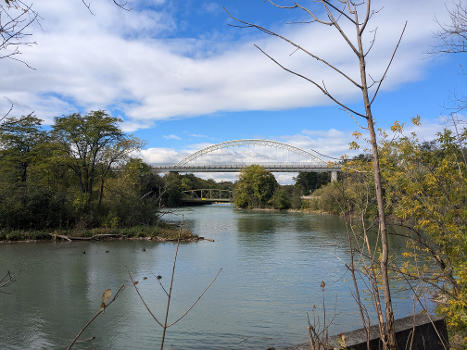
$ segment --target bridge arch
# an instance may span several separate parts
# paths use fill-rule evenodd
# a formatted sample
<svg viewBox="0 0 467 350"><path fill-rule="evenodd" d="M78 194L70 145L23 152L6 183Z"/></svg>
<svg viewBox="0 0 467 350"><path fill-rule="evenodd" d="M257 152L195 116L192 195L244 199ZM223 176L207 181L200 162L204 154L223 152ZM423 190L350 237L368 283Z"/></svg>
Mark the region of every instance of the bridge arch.
<svg viewBox="0 0 467 350"><path fill-rule="evenodd" d="M272 147L278 149L283 149L305 157L323 164L328 163L319 156L323 156L321 154L313 150L308 151L293 145L271 140L259 139L244 139L242 140L235 140L227 141L220 143L208 146L191 154L179 161L175 166L180 167L187 166L191 162L205 155L221 149L229 148L237 146L252 145L260 145L268 147Z"/></svg>

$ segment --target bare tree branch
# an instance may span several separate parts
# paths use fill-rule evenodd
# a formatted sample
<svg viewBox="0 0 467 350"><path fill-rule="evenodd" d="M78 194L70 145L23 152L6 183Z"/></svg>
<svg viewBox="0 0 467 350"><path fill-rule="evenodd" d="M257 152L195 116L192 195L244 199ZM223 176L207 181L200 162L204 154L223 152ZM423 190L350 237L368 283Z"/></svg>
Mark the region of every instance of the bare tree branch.
<svg viewBox="0 0 467 350"><path fill-rule="evenodd" d="M450 23L446 24L442 24L436 18L436 21L440 28L440 31L436 35L439 41L439 44L435 46L430 53L467 53L467 6L463 0L459 0L453 7L449 8L446 6L450 19Z"/></svg>
<svg viewBox="0 0 467 350"><path fill-rule="evenodd" d="M134 280L132 275L128 270L128 272L131 282L143 304L150 315L156 322L158 324L162 327L163 327L163 325L153 313L145 301L139 290L137 286L137 281Z"/></svg>
<svg viewBox="0 0 467 350"><path fill-rule="evenodd" d="M383 75L379 81L378 85L375 91L373 96L370 101L370 105L372 104L376 97L378 93L382 83L386 77L388 71L392 63L397 51L399 47L406 28L407 26L407 21L406 21L403 28L398 41L394 49L391 57L385 70Z"/></svg>
<svg viewBox="0 0 467 350"><path fill-rule="evenodd" d="M298 8L302 10L312 17L314 19L310 22L317 22L322 24L331 26L332 24L331 22L327 22L319 19L312 11L307 8L302 6L297 3L293 5L280 5L275 2L271 0L268 0L272 5L278 8L285 9L293 9Z"/></svg>
<svg viewBox="0 0 467 350"><path fill-rule="evenodd" d="M376 27L373 31L373 37L371 41L370 40L370 45L366 52L364 53L364 57L366 57L372 49L374 45L376 38L377 31L378 27Z"/></svg>
<svg viewBox="0 0 467 350"><path fill-rule="evenodd" d="M286 67L279 63L278 61L268 54L257 45L255 44L254 46L267 57L276 64L284 70L303 79L304 79L311 83L321 90L322 93L327 96L334 102L343 108L354 114L364 118L367 116L363 114L356 111L339 101L333 96L324 88L317 83L313 80L305 76Z"/></svg>
<svg viewBox="0 0 467 350"><path fill-rule="evenodd" d="M0 1L0 59L11 59L24 64L29 68L33 68L24 61L17 56L21 55L21 47L33 45L37 43L26 39L32 35L27 29L35 23L39 24L39 15L34 9L32 3L27 3L22 0L12 0L4 3Z"/></svg>
<svg viewBox="0 0 467 350"><path fill-rule="evenodd" d="M105 311L105 308L109 307L118 297L121 291L125 288L124 284L122 284L115 294L112 300L105 304L103 301L103 305L99 310L83 327L78 333L70 344L67 348L67 350L71 350L74 345L85 330L93 323L95 319Z"/></svg>
<svg viewBox="0 0 467 350"><path fill-rule="evenodd" d="M177 323L181 320L189 313L202 297L215 281L219 275L222 271L222 268L220 268L215 276L208 285L193 303L180 317L168 325L167 326L167 327L171 327L173 325Z"/></svg>
<svg viewBox="0 0 467 350"><path fill-rule="evenodd" d="M293 41L277 33L262 26L247 22L243 20L237 18L232 15L224 8L227 13L232 19L245 25L246 26L242 28L255 28L269 35L277 37L286 42L297 49L305 53L313 58L319 62L324 64L344 77L357 87L362 90L362 86L349 76L341 70L320 57L307 50Z"/></svg>

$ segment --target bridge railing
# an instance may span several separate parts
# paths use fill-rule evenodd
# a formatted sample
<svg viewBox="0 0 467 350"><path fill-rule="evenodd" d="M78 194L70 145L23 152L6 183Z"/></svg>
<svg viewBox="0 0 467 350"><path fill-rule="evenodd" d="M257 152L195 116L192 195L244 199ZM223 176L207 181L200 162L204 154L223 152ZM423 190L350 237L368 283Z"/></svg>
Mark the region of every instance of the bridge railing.
<svg viewBox="0 0 467 350"><path fill-rule="evenodd" d="M339 170L342 166L335 164L327 164L306 162L272 163L259 162L255 163L245 163L235 162L237 163L219 164L221 163L205 164L194 164L179 166L171 164L151 164L153 168L160 169L209 169L239 169L253 165L258 165L266 168L281 169L293 168L314 169L320 169Z"/></svg>

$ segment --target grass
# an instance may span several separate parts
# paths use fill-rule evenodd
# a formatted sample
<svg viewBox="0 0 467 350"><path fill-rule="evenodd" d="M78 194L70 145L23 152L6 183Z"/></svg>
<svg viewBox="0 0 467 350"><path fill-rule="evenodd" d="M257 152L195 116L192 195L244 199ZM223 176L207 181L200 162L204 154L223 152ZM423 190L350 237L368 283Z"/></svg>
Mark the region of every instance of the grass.
<svg viewBox="0 0 467 350"><path fill-rule="evenodd" d="M154 239L163 241L172 240L177 240L179 233L182 240L191 240L199 238L186 229L181 230L177 226L163 222L156 225L150 226L116 227L117 228L103 227L84 229L57 229L35 230L14 230L0 229L0 241L10 241L51 240L53 235L62 235L70 237L90 237L101 234L110 234L121 235L123 239Z"/></svg>

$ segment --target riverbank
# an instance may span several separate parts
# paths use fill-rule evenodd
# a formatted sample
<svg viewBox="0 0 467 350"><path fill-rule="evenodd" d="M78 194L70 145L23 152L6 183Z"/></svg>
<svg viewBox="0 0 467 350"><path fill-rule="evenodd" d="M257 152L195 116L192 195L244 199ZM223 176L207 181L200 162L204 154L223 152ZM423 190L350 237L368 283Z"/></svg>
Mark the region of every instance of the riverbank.
<svg viewBox="0 0 467 350"><path fill-rule="evenodd" d="M104 228L56 230L10 230L0 229L0 243L9 243L32 242L52 240L57 241L91 241L114 240L151 240L164 242L165 241L177 241L179 236L182 242L188 242L205 239L194 234L190 231L186 229L180 229L177 225L166 223L161 223L154 226L137 226L126 228Z"/></svg>

